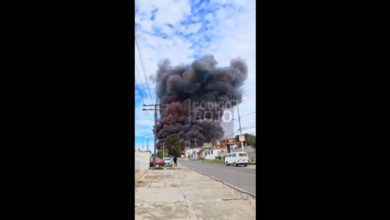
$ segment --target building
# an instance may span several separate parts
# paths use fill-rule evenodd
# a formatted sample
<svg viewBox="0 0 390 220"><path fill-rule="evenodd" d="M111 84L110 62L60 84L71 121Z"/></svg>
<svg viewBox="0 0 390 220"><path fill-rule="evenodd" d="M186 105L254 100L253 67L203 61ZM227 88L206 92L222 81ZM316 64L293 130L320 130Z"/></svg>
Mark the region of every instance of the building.
<svg viewBox="0 0 390 220"><path fill-rule="evenodd" d="M186 148L185 151L185 158L194 159L200 159L200 155L199 154L201 149L203 148L199 147L196 147L198 148Z"/></svg>
<svg viewBox="0 0 390 220"><path fill-rule="evenodd" d="M204 145L202 147L192 148L185 148L185 158L194 159L199 159L203 158L213 160L217 156L224 155L232 150L237 148L238 145L239 147L240 142L236 142L235 143L234 138L227 138L229 139L224 139L220 141L216 141L207 145L208 146Z"/></svg>
<svg viewBox="0 0 390 220"><path fill-rule="evenodd" d="M231 149L236 149L240 144L240 142L237 142L233 139L235 138L229 138L225 139L222 139L224 140L214 142L214 144L212 144L216 147L213 149L224 149L228 152L230 152Z"/></svg>
<svg viewBox="0 0 390 220"><path fill-rule="evenodd" d="M203 151L203 155L202 156L207 160L212 160L216 159L216 157L221 155L222 154L227 152L227 150L222 148L215 148L211 149L206 149Z"/></svg>

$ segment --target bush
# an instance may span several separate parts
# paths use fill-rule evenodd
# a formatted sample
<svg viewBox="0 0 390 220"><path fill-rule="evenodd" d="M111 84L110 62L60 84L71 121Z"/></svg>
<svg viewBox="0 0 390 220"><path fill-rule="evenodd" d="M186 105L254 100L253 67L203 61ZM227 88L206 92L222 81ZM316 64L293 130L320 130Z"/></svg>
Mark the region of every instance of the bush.
<svg viewBox="0 0 390 220"><path fill-rule="evenodd" d="M220 160L224 161L225 160L225 156L220 157L222 156L217 156L216 155L215 160Z"/></svg>

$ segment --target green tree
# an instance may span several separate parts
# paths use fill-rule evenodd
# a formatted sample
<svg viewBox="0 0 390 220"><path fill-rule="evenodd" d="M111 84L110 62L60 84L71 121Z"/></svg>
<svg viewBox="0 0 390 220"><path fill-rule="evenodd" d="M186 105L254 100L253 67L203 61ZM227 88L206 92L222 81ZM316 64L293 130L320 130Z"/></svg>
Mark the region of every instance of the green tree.
<svg viewBox="0 0 390 220"><path fill-rule="evenodd" d="M157 157L161 158L162 160L163 158L163 150L161 149L157 151ZM165 152L164 152L165 154L167 153Z"/></svg>
<svg viewBox="0 0 390 220"><path fill-rule="evenodd" d="M251 134L246 133L244 134L245 138L244 145L247 144L248 146L250 145L255 148L256 148L256 136ZM237 141L238 143L239 139L239 135L236 135L235 137L235 141Z"/></svg>
<svg viewBox="0 0 390 220"><path fill-rule="evenodd" d="M173 156L179 157L180 156L181 146L183 144L181 144L179 136L176 134L174 134L167 137L165 144L166 148L164 149L168 150L169 154Z"/></svg>

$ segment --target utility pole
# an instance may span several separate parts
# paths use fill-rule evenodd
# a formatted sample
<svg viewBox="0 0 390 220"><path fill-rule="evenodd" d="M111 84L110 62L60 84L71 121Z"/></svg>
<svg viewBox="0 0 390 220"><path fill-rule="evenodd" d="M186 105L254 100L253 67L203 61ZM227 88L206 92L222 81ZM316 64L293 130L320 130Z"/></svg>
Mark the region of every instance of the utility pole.
<svg viewBox="0 0 390 220"><path fill-rule="evenodd" d="M148 146L148 137L147 140L147 151L149 151Z"/></svg>
<svg viewBox="0 0 390 220"><path fill-rule="evenodd" d="M154 106L154 109L145 109L144 107L143 111L151 110L155 111L154 124L153 132L154 134L154 153L153 164L155 168L156 162L156 144L157 134L156 130L157 118L157 110L158 110L157 108L158 104L149 105L145 105L145 104L142 106Z"/></svg>
<svg viewBox="0 0 390 220"><path fill-rule="evenodd" d="M154 135L154 155L153 164L155 168L156 162L156 153L157 143L156 145L157 137L157 133L156 129L157 121L157 110L159 110L160 109L156 108L160 106L160 104L156 104L148 105L143 104L143 106L153 106L155 107L151 109L147 109L143 108L143 111L149 111L147 110L153 111L155 112L154 117L154 127L152 131L153 131Z"/></svg>
<svg viewBox="0 0 390 220"><path fill-rule="evenodd" d="M240 121L241 116L240 118L239 108L238 105L239 105L239 101L237 100L233 100L231 101L236 102L237 106L238 116L239 125L240 129L239 128L240 132L240 136L242 136L241 119ZM243 151L244 153L244 148L243 141L241 141L242 152Z"/></svg>
<svg viewBox="0 0 390 220"><path fill-rule="evenodd" d="M163 159L164 157L164 141L163 143Z"/></svg>
<svg viewBox="0 0 390 220"><path fill-rule="evenodd" d="M144 139L143 141L143 145L142 149L144 152Z"/></svg>
<svg viewBox="0 0 390 220"><path fill-rule="evenodd" d="M194 148L196 148L196 144L197 138L193 138L194 144Z"/></svg>
<svg viewBox="0 0 390 220"><path fill-rule="evenodd" d="M197 145L196 144L198 138L193 138L194 144L194 148L196 149ZM197 156L196 151L196 150L195 151L194 158L192 159L196 159L197 158L196 154ZM194 152L194 151L193 150L193 152Z"/></svg>

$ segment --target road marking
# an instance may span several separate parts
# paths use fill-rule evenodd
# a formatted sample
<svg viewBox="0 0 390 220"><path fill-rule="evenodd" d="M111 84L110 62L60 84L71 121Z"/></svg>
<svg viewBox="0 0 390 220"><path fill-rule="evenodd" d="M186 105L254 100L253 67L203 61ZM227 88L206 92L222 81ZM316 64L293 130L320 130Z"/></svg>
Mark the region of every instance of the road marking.
<svg viewBox="0 0 390 220"><path fill-rule="evenodd" d="M250 175L255 176L257 175L243 172L241 172L229 169L225 169L213 166L208 166L211 167L223 170L237 172L238 173ZM203 165L207 166L209 165L201 164L199 165Z"/></svg>

